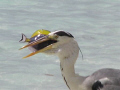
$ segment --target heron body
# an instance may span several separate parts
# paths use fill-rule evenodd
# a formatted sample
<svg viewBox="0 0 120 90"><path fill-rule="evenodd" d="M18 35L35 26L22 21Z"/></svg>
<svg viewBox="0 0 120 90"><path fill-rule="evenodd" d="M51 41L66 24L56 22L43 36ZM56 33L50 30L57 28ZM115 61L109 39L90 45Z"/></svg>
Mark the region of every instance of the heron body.
<svg viewBox="0 0 120 90"><path fill-rule="evenodd" d="M120 90L120 70L118 69L101 69L93 73L93 74L86 77L85 76L81 76L75 73L75 71L74 66L79 54L79 47L73 36L69 33L62 31L56 31L48 34L48 36L40 40L39 39L39 43L42 45L44 40L51 40L52 42L44 47L38 49L33 47L33 45L38 45L38 43L29 43L27 47L30 47L34 49L31 49L31 51L34 52L29 55L25 57L28 57L38 53L39 52L48 54L57 55L59 57L60 63L60 67L62 76L66 84L69 89L70 90ZM38 41L37 39L35 42L38 42ZM53 41L57 41L55 42L53 44Z"/></svg>

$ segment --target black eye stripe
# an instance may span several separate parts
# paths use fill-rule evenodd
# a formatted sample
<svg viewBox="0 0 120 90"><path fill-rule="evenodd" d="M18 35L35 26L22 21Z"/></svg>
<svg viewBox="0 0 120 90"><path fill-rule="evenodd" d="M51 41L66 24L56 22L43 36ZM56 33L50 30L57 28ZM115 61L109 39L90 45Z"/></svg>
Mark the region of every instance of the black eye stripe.
<svg viewBox="0 0 120 90"><path fill-rule="evenodd" d="M74 38L70 33L62 31L57 31L59 32L54 33L60 36L66 36Z"/></svg>

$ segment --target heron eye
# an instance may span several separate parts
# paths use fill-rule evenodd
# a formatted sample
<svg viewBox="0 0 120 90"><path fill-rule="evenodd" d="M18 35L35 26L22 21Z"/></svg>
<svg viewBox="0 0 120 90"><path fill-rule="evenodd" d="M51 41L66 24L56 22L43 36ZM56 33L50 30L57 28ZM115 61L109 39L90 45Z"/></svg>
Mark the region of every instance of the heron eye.
<svg viewBox="0 0 120 90"><path fill-rule="evenodd" d="M54 40L58 40L57 39L59 36L55 34L51 35L49 35L49 38Z"/></svg>
<svg viewBox="0 0 120 90"><path fill-rule="evenodd" d="M59 36L55 34L53 39L55 39L56 40Z"/></svg>

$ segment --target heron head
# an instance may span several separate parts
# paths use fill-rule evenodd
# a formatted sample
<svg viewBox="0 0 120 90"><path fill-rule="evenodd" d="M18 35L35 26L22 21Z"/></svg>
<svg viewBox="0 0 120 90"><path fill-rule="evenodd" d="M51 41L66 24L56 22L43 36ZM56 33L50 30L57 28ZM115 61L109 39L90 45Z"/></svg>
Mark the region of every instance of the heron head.
<svg viewBox="0 0 120 90"><path fill-rule="evenodd" d="M22 49L27 47L31 47L35 50L32 50L32 53L24 57L25 58L29 57L38 53L54 54L65 54L67 51L69 54L69 51L73 50L71 49L76 47L76 44L77 46L76 50L78 51L77 49L79 49L79 47L78 47L77 43L74 39L74 38L70 33L63 31L57 31L53 32L50 32L49 34L42 37L29 43L27 43L29 44L21 48Z"/></svg>

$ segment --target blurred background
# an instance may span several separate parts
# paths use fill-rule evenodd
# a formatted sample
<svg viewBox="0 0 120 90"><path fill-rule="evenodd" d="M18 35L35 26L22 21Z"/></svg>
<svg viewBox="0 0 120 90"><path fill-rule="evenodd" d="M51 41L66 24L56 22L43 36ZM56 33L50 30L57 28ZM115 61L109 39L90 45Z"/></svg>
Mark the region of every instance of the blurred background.
<svg viewBox="0 0 120 90"><path fill-rule="evenodd" d="M21 58L25 56L31 52L27 49L19 51L19 48L27 44L22 43L18 43L21 38L21 33L24 33L27 37L31 37L34 32L39 29L44 29L52 31L63 30L69 32L74 36L80 47L84 57L83 61L80 54L75 66L76 72L81 75L86 76L91 74L95 71L102 68L116 68L120 69L120 47L119 49L120 41L120 0L92 0L76 0L72 1L68 0L0 0L0 90L68 90L68 89L63 80L61 74L59 64L59 59L54 56L49 56L42 54L35 55L32 57L25 59Z"/></svg>

